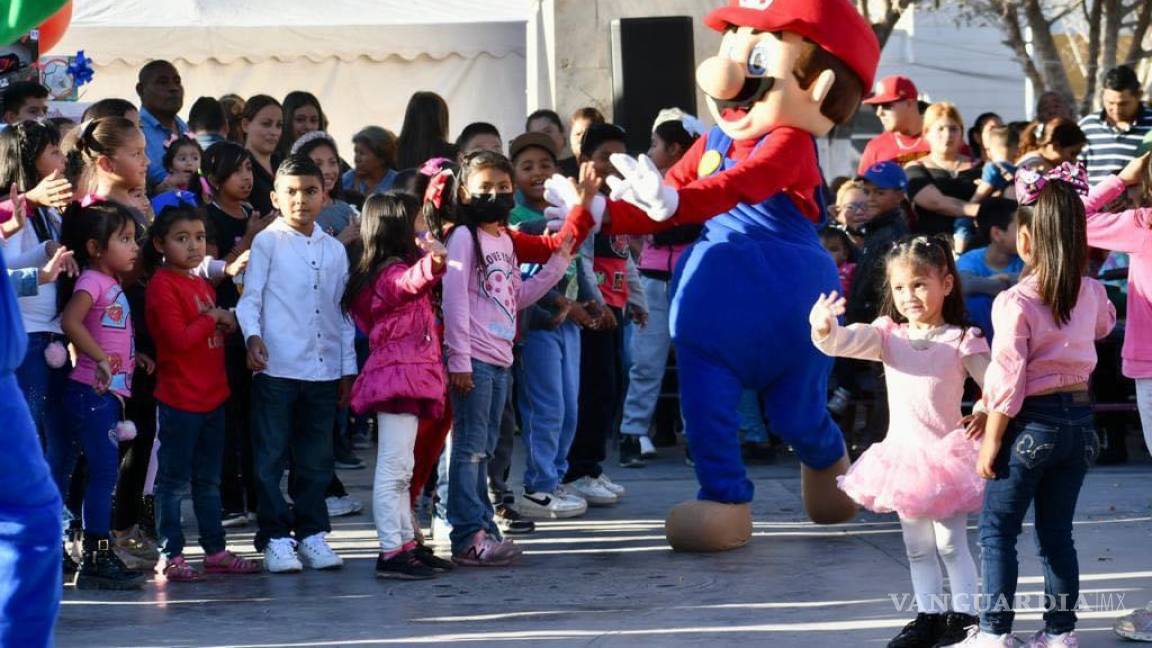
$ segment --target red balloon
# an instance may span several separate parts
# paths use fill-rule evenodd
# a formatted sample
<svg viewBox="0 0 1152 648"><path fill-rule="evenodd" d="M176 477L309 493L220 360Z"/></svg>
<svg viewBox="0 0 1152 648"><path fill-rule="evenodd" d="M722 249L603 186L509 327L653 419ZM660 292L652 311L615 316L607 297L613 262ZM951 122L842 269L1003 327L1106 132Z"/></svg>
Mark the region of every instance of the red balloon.
<svg viewBox="0 0 1152 648"><path fill-rule="evenodd" d="M39 48L41 53L45 53L51 50L61 40L69 25L72 15L72 2L69 0L54 14L47 19L39 28L40 35Z"/></svg>

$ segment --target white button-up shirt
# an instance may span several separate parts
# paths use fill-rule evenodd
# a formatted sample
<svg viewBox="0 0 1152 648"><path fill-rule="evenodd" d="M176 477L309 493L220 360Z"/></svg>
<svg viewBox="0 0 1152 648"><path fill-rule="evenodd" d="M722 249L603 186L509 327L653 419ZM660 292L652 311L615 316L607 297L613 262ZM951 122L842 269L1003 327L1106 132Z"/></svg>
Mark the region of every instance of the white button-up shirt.
<svg viewBox="0 0 1152 648"><path fill-rule="evenodd" d="M341 312L340 303L348 277L348 263L344 246L316 226L310 236L299 233L280 217L254 238L244 279L243 292L236 310L239 324L246 339L254 335L262 337L268 351L267 367L262 373L275 377L308 381L327 381L357 374L353 323Z"/></svg>

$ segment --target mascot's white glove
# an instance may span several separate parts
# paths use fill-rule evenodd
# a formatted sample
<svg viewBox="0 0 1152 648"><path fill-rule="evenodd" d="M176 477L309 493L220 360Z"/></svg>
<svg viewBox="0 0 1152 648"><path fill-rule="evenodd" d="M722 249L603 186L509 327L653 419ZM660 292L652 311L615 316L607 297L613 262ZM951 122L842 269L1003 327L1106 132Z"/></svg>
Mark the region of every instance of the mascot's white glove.
<svg viewBox="0 0 1152 648"><path fill-rule="evenodd" d="M662 175L649 157L642 153L637 160L625 154L613 154L610 158L611 162L621 174L622 178L611 176L605 179L611 189L611 200L622 200L634 205L642 210L654 221L661 222L670 219L677 211L679 199L677 191L664 183Z"/></svg>
<svg viewBox="0 0 1152 648"><path fill-rule="evenodd" d="M573 208L581 204L581 200L577 189L569 179L559 174L555 174L545 182L545 189L544 198L552 206L545 209L544 216L553 222L558 221L562 223ZM607 203L603 196L598 195L594 199L590 210L595 224L591 231L594 235L600 231ZM549 231L557 231L553 227L550 222Z"/></svg>

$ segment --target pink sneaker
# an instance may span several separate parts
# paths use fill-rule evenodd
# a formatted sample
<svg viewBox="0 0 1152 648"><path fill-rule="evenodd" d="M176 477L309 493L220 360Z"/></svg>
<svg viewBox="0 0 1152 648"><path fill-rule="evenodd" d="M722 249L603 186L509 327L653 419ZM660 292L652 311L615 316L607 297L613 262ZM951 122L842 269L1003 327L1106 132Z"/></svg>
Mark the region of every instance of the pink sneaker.
<svg viewBox="0 0 1152 648"><path fill-rule="evenodd" d="M474 535L470 544L463 552L453 555L453 561L460 565L469 566L505 566L511 563L513 559L519 555L516 547L509 542L501 542L491 539L484 530L480 530Z"/></svg>
<svg viewBox="0 0 1152 648"><path fill-rule="evenodd" d="M1040 630L1033 635L1025 644L1025 648L1078 648L1078 639L1073 630L1069 632L1056 635L1052 635Z"/></svg>

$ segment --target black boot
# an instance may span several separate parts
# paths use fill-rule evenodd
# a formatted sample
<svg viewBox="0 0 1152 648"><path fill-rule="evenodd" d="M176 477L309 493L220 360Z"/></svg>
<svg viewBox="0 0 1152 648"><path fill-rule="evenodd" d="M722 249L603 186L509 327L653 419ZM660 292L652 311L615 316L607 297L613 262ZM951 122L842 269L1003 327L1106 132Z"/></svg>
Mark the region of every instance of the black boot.
<svg viewBox="0 0 1152 648"><path fill-rule="evenodd" d="M959 643L967 637L968 633L968 628L978 624L979 618L975 615L953 612L949 611L945 616L945 620L943 630L933 648L941 648Z"/></svg>
<svg viewBox="0 0 1152 648"><path fill-rule="evenodd" d="M619 446L619 464L621 467L632 468L643 467L645 463L641 456L641 450L638 436L632 435L621 435Z"/></svg>
<svg viewBox="0 0 1152 648"><path fill-rule="evenodd" d="M84 549L81 563L76 576L75 587L80 589L128 590L141 588L146 576L139 572L128 570L120 559L113 552L109 535L85 534L84 540Z"/></svg>
<svg viewBox="0 0 1152 648"><path fill-rule="evenodd" d="M915 619L904 627L899 634L888 643L888 648L934 648L944 629L945 615L940 613L918 613Z"/></svg>

